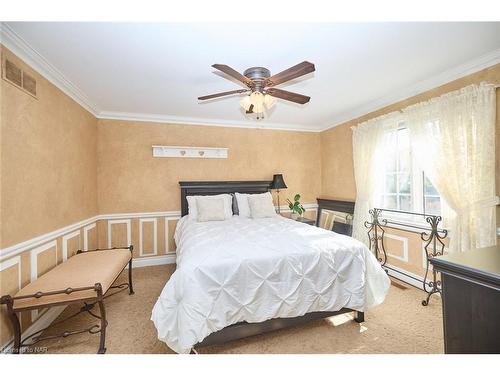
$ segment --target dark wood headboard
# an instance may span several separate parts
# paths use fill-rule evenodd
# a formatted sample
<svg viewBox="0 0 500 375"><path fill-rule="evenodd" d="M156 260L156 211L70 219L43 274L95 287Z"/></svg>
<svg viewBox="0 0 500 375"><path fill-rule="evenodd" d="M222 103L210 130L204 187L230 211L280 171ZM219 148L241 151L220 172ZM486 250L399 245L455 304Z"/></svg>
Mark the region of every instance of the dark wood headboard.
<svg viewBox="0 0 500 375"><path fill-rule="evenodd" d="M194 182L188 181L183 181L179 183L181 190L181 215L184 216L188 214L188 205L186 197L193 195L211 195L235 193L243 193L254 194L263 193L269 191L271 186L272 181L198 181Z"/></svg>

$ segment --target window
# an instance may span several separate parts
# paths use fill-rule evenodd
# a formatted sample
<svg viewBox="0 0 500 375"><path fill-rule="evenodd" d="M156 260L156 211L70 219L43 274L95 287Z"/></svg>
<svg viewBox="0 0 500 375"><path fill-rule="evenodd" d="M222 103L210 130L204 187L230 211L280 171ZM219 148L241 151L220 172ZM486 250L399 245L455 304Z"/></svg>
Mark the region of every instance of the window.
<svg viewBox="0 0 500 375"><path fill-rule="evenodd" d="M383 197L383 204L384 208L405 211L413 211L413 206L412 191L411 187L412 183L412 173L410 160L411 156L408 131L405 127L393 132L388 133L388 144L394 147L388 148L385 169L385 179Z"/></svg>
<svg viewBox="0 0 500 375"><path fill-rule="evenodd" d="M412 157L408 130L402 123L398 130L387 133L387 148L385 158L385 168L383 185L382 190L382 208L435 215L440 215L441 211L441 199L439 193L426 176L422 170L418 168ZM414 218L408 215L407 219Z"/></svg>
<svg viewBox="0 0 500 375"><path fill-rule="evenodd" d="M441 213L441 199L439 194L436 189L428 179L422 171L423 187L423 214L440 215Z"/></svg>

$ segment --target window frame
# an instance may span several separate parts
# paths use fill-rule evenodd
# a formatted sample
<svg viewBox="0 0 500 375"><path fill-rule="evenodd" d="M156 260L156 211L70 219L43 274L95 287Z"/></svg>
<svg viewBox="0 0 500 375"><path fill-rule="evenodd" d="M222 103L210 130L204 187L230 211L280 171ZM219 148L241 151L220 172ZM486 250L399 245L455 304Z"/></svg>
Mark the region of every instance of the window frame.
<svg viewBox="0 0 500 375"><path fill-rule="evenodd" d="M393 211L384 212L384 217L403 223L416 224L426 224L425 217L421 215L433 216L435 214L427 214L425 210L425 197L440 197L440 212L438 216L442 216L444 199L439 195L425 195L425 172L418 166L410 146L410 155L409 159L410 163L410 181L411 190L410 194L412 205L412 209L408 211L393 212ZM396 194L386 194L385 189L387 181L387 177L392 172L387 172L384 165L383 181L381 181L382 186L380 194L379 193L381 202L380 207L384 210L384 197L392 195L396 196L396 207L399 206L399 179L396 178ZM390 131L399 131L404 129L408 129L404 122L399 122L397 128ZM399 157L396 157L396 170L392 174L396 176L400 174L399 169ZM412 212L420 215L409 214L405 212ZM386 209L394 210L391 207Z"/></svg>

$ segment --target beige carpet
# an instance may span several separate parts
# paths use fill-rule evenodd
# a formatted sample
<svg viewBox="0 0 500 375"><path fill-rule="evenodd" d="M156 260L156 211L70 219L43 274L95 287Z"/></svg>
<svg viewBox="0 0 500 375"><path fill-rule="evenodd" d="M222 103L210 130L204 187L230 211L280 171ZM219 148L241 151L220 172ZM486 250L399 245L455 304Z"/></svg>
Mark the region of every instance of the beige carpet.
<svg viewBox="0 0 500 375"><path fill-rule="evenodd" d="M439 297L433 297L429 306L423 307L421 303L423 292L410 286L404 289L391 286L390 292L382 305L372 309L365 314L365 322L361 324L355 323L349 314L342 315L292 328L273 332L235 341L219 346L214 346L200 349L199 353L443 353L443 337L441 303ZM150 319L151 310L164 285L174 270L174 265L168 265L134 269L134 281L135 295L129 296L126 291L106 299L107 318L109 322L106 341L107 353L173 353L165 344L157 339L156 330ZM41 342L37 345L47 347L47 353L96 353L100 336L85 334ZM95 324L96 320L87 314L82 314L72 320L49 328L43 335L48 335L67 330L71 330ZM68 307L57 320L58 321L76 311L76 307ZM126 282L126 275L121 275L119 281Z"/></svg>

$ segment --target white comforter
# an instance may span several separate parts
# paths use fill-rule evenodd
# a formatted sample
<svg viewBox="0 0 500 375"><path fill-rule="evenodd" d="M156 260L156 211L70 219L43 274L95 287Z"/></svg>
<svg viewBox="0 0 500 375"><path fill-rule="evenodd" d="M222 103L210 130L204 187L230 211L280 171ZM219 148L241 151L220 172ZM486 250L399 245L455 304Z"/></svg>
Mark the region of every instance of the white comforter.
<svg viewBox="0 0 500 375"><path fill-rule="evenodd" d="M175 235L177 246L177 268L165 286L153 309L151 318L158 330L158 337L177 353L188 353L194 345L210 334L237 322L259 322L278 317L296 317L315 311L335 311L345 307L361 311L383 302L390 285L389 279L371 252L360 242L350 237L284 218L247 219L236 216L229 220L217 222L195 222L186 216L179 221Z"/></svg>

